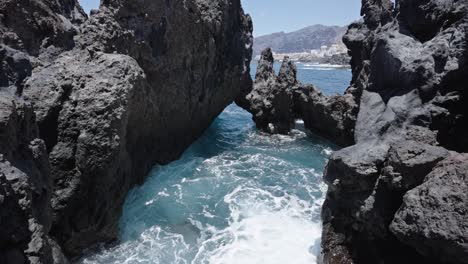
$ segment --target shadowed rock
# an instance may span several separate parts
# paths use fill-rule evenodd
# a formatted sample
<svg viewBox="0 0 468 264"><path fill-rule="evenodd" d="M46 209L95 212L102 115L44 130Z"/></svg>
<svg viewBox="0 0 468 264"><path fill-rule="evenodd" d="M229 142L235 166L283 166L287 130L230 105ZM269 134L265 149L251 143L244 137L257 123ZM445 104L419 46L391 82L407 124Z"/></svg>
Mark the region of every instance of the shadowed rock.
<svg viewBox="0 0 468 264"><path fill-rule="evenodd" d="M331 157L324 176L329 188L322 215L324 223L322 246L324 263L466 263L466 240L463 214L458 213L466 197L460 194L465 186L460 183L456 190L454 184L464 175L459 171L466 166L466 158L447 161L449 172L433 168L441 161L456 154L452 151L468 152L466 137L468 133L467 91L463 86L468 80L466 75L468 18L467 1L419 1L403 0L397 2L396 11L392 10L390 1L363 1L362 13L365 21L352 24L344 38L352 56L353 80L346 94L352 94L358 105L359 111L354 131L355 145L336 152ZM455 197L454 200L442 197Z"/></svg>
<svg viewBox="0 0 468 264"><path fill-rule="evenodd" d="M412 246L421 254L435 258L447 263L468 263L468 216L467 212L468 198L468 154L457 154L442 161L427 176L423 184L408 192L404 197L402 205L396 214L390 226L390 230L398 237L402 243Z"/></svg>

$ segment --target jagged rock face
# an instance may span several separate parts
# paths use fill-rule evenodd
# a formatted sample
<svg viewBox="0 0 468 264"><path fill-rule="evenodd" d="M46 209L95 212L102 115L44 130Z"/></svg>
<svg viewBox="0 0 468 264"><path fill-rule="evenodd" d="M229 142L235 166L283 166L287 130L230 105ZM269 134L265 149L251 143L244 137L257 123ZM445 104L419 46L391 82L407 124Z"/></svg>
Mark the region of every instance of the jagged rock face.
<svg viewBox="0 0 468 264"><path fill-rule="evenodd" d="M86 20L86 15L76 0L54 1L56 0L3 0L0 6L0 43L4 43L14 49L25 51L31 55L37 56L47 50L55 53L59 50L68 50L74 47L73 36L77 34L77 26Z"/></svg>
<svg viewBox="0 0 468 264"><path fill-rule="evenodd" d="M54 263L52 251L56 246L48 235L52 222L52 216L50 204L50 199L52 192L52 183L49 173L49 163L44 142L39 137L34 113L31 105L17 98L7 90L2 90L0 94L0 206L0 219L1 223L0 230L0 263Z"/></svg>
<svg viewBox="0 0 468 264"><path fill-rule="evenodd" d="M403 243L411 245L422 254L449 263L468 263L468 258L466 242L468 238L468 216L467 212L468 196L468 154L460 154L446 159L437 166L427 176L423 184L409 191L404 197L402 205L396 214L391 224L390 229Z"/></svg>
<svg viewBox="0 0 468 264"><path fill-rule="evenodd" d="M392 20L393 4L391 0L362 0L361 16L363 16L366 26L370 29L375 29L380 25L384 25Z"/></svg>
<svg viewBox="0 0 468 264"><path fill-rule="evenodd" d="M30 102L26 102L20 96L25 82L32 72L33 67L42 63L42 59L34 57L43 54L45 58L50 58L59 52L73 47L73 37L76 33L76 26L87 17L75 1L60 2L54 1L3 1L0 5L0 192L0 238L0 263L64 263L60 247L49 235L52 222L51 198L53 190L48 155L44 141L40 137L34 110Z"/></svg>
<svg viewBox="0 0 468 264"><path fill-rule="evenodd" d="M164 123L161 117L154 113L160 109L149 100L157 95L148 84L143 71L135 60L127 56L101 53L96 53L92 59L87 55L87 51L77 52L73 51L60 57L52 65L39 69L33 73L24 92L25 99L35 102L41 136L45 139L48 150L51 167L51 175L54 180L54 194L52 198L52 206L54 210L54 225L51 232L68 254L76 255L83 249L99 241L108 241L117 237L117 223L120 216L120 210L127 192L133 184L142 181L145 174L156 162L157 155L164 155L159 147L160 141L152 133L157 135L157 131L164 131Z"/></svg>
<svg viewBox="0 0 468 264"><path fill-rule="evenodd" d="M245 98L245 102L237 103L253 114L253 118L258 128L269 133L288 134L294 127L295 119L303 119L306 127L314 132L327 138L340 145L347 146L354 143L354 129L357 112L357 106L352 95L336 96L329 97L324 95L312 85L304 85L297 80L297 69L294 63L287 56L284 59L277 77L273 67L274 59L270 48L263 51L257 67L256 76L252 90Z"/></svg>
<svg viewBox="0 0 468 264"><path fill-rule="evenodd" d="M153 165L157 163L165 163L175 159L207 128L220 112L240 94L240 89L249 78L249 65L251 53L251 22L249 17L244 15L239 1L206 2L202 1L121 1L103 2L99 11L94 13L83 25L77 40L77 48L60 56L51 64L35 69L24 90L24 96L35 104L41 136L45 139L50 154L51 170L55 189L52 204L54 211L54 223L52 233L68 254L75 255L91 244L115 239L117 235L117 224L126 192L136 183L140 183Z"/></svg>
<svg viewBox="0 0 468 264"><path fill-rule="evenodd" d="M21 91L24 85L25 79L31 75L32 71L32 65L29 56L25 53L11 48L5 45L0 44L0 86L4 90L9 90L14 92Z"/></svg>
<svg viewBox="0 0 468 264"><path fill-rule="evenodd" d="M313 86L307 85L299 89L294 90L294 109L295 115L303 120L305 127L315 133L324 137L341 146L348 146L354 144L354 129L358 109L353 96L349 94L332 96L326 96Z"/></svg>
<svg viewBox="0 0 468 264"><path fill-rule="evenodd" d="M456 190L453 182L459 182L465 173L461 172L466 166L466 159L460 158L452 151L467 152L467 91L463 86L468 81L466 74L468 23L467 1L418 1L402 0L397 2L397 10L393 10L390 1L363 1L364 22L353 23L344 38L352 57L353 81L346 94L351 94L359 104L359 111L355 128L355 145L333 153L324 175L329 188L323 211L324 230L322 243L325 263L465 263L468 250L464 214L459 212L460 204L468 204L467 197L461 194L466 186L459 183ZM444 197L457 197L452 200Z"/></svg>
<svg viewBox="0 0 468 264"><path fill-rule="evenodd" d="M285 134L289 133L294 124L294 119L292 113L292 90L297 83L296 78L296 69L294 64L286 57L281 67L280 76L277 76L274 70L274 60L271 49L268 48L263 51L257 67L256 77L254 82L252 91L245 97L246 102L241 105L247 110L253 114L253 119L259 129L269 133L276 133Z"/></svg>
<svg viewBox="0 0 468 264"><path fill-rule="evenodd" d="M14 244L8 244L8 251L0 262L16 258L21 262L63 263L65 259L60 248L69 256L75 256L95 243L113 241L117 235L117 224L126 193L134 184L141 183L153 165L174 160L202 133L228 104L251 89L250 66L252 39L252 23L250 17L244 14L239 0L209 1L102 1L101 6L88 20L76 1L44 1L16 2L14 7L9 1L0 7L2 36L0 50L0 91L10 94L4 105L16 104L27 110L27 122L11 122L5 117L5 137L0 137L0 145L7 144L9 148L0 148L3 157L0 163L2 194L6 205L19 215L0 228L0 233L10 236L10 226L16 226L22 235ZM6 172L20 160L27 162L15 178L21 178L21 184L15 185L9 182L13 177ZM20 116L10 106L0 108L0 113L5 116ZM33 153L18 157L6 151L34 149ZM16 134L21 135L26 143L14 144L9 141ZM45 187L36 188L37 178L41 178ZM12 20L7 12L26 19ZM36 159L40 163L35 167L31 165ZM35 25L28 28L28 22ZM5 246L2 240L0 250ZM39 196L41 203L35 201Z"/></svg>

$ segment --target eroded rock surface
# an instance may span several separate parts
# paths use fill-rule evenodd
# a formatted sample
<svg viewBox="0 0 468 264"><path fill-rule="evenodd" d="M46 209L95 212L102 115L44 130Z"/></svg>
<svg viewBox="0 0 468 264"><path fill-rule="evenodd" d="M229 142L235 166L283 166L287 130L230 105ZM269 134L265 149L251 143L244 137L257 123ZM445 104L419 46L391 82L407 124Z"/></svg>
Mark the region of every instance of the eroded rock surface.
<svg viewBox="0 0 468 264"><path fill-rule="evenodd" d="M467 68L468 20L467 1L420 1L400 0L394 10L391 0L377 1L363 1L362 13L364 21L352 24L344 38L352 57L353 81L347 93L352 94L359 107L354 136L356 144L333 154L326 168L325 179L329 188L323 211L324 228L322 240L324 263L465 263L468 253L465 210L468 204L464 191L467 159L456 152L466 152L468 147L466 140L468 134L467 117Z"/></svg>
<svg viewBox="0 0 468 264"><path fill-rule="evenodd" d="M391 232L397 236L400 241L413 247L422 254L449 263L468 263L467 243L468 239L468 216L467 212L468 198L468 154L457 154L446 159L437 165L426 177L424 183L408 192L404 195L403 203L392 222L390 228Z"/></svg>
<svg viewBox="0 0 468 264"><path fill-rule="evenodd" d="M274 69L274 60L271 49L268 48L263 51L257 67L256 77L254 82L252 91L245 97L246 102L241 105L253 114L253 119L259 129L271 133L287 134L293 126L294 120L292 113L292 91L297 84L296 75L297 71L293 63L286 57L281 67L280 74L278 77Z"/></svg>
<svg viewBox="0 0 468 264"><path fill-rule="evenodd" d="M76 1L33 0L29 1L3 1L0 7L0 59L0 91L1 95L0 116L0 194L2 206L0 234L8 239L0 242L0 263L64 263L66 259L61 252L72 258L97 242L108 242L117 238L117 223L127 191L134 185L143 181L144 177L155 164L173 161L203 132L227 105L251 89L249 70L252 44L252 23L250 17L244 14L239 0L208 1L202 0L178 1L101 1L101 7L88 18Z"/></svg>
<svg viewBox="0 0 468 264"><path fill-rule="evenodd" d="M50 176L50 166L44 141L39 138L38 128L35 121L35 115L30 104L18 98L7 89L0 91L0 209L0 238L0 263L53 263L52 249L56 246L48 234L52 223L52 213L50 203L52 191L52 180Z"/></svg>

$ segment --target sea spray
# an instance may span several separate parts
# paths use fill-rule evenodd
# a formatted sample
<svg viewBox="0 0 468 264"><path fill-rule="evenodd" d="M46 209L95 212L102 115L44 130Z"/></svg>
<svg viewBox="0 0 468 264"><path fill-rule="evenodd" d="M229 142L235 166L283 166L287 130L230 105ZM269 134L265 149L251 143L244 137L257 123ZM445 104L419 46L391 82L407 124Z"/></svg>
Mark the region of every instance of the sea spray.
<svg viewBox="0 0 468 264"><path fill-rule="evenodd" d="M119 244L88 256L78 262L85 263L203 264L208 263L213 264L294 263L315 263L320 250L321 223L320 214L326 188L322 181L322 174L327 158L335 148L326 141L306 132L303 122L298 121L290 135L270 135L261 133L255 128L250 114L231 104L218 118L202 137L187 150L181 159L165 166L156 166L144 185L135 188L128 194L120 224ZM299 66L299 73L306 77L323 79L328 94L343 91L349 81L348 70L326 71L327 75L323 71L303 70ZM328 85L326 80L340 85ZM311 78L303 81L311 83Z"/></svg>

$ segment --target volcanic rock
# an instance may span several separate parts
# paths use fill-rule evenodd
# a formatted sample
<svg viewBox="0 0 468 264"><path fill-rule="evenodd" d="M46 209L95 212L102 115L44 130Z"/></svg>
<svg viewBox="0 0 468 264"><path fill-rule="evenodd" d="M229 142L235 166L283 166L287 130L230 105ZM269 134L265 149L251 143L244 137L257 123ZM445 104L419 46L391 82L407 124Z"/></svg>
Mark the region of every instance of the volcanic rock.
<svg viewBox="0 0 468 264"><path fill-rule="evenodd" d="M400 241L413 247L422 254L449 263L468 263L468 216L467 212L468 198L468 154L457 154L442 161L428 174L423 183L405 194L402 205L396 214L390 226L390 230L397 236Z"/></svg>
<svg viewBox="0 0 468 264"><path fill-rule="evenodd" d="M285 134L289 133L293 125L294 120L292 114L292 90L297 82L296 77L296 69L294 64L286 57L281 67L280 74L278 77L273 69L274 60L271 49L265 49L262 53L261 58L258 63L257 72L252 91L246 96L247 104L247 110L253 114L253 119L259 129L271 133L276 133Z"/></svg>
<svg viewBox="0 0 468 264"><path fill-rule="evenodd" d="M326 263L466 263L466 232L464 215L460 208L467 206L463 181L466 159L454 152L467 152L467 91L463 86L468 81L466 73L467 51L468 14L466 1L421 1L401 0L394 9L389 1L363 1L362 13L365 21L353 23L344 38L352 57L353 80L347 94L353 95L359 110L354 131L355 145L336 152L331 157L324 176L329 188L323 211L323 258Z"/></svg>
<svg viewBox="0 0 468 264"><path fill-rule="evenodd" d="M296 119L303 119L306 128L343 146L348 146L354 144L354 129L357 112L357 106L354 100L354 96L350 94L333 96L329 97L323 94L312 85L305 85L297 80L297 69L294 63L288 57L284 58L277 77L274 68L274 59L270 48L264 50L258 63L256 76L252 91L240 105L253 114L253 119L260 130L270 133L288 134L294 127Z"/></svg>

